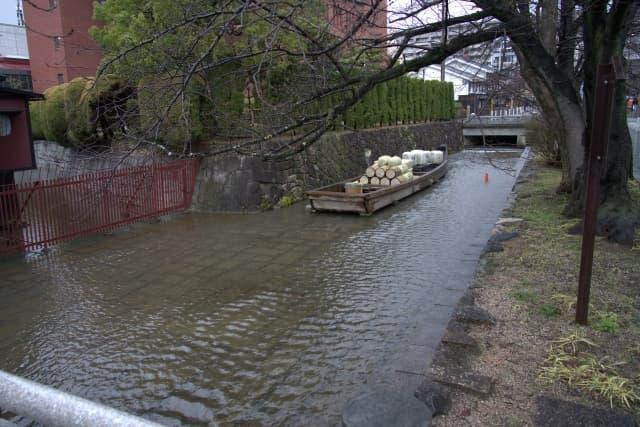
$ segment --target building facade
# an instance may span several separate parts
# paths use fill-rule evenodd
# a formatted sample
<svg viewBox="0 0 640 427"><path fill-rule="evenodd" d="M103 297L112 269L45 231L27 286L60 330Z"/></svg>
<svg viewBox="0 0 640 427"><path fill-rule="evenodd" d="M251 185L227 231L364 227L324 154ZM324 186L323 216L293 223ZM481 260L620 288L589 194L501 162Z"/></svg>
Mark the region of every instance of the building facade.
<svg viewBox="0 0 640 427"><path fill-rule="evenodd" d="M89 35L88 31L90 27L94 25L93 16L93 0L32 0L23 3L25 20L27 29L26 33L30 56L31 75L34 91L41 92L52 86L69 81L79 76L94 76L102 56L102 51Z"/></svg>
<svg viewBox="0 0 640 427"><path fill-rule="evenodd" d="M348 37L355 41L382 38L387 35L387 2L382 0L370 17L360 24L360 22L370 10L373 6L373 2L369 1L329 0L323 0L326 10L326 18L329 25L329 31L337 37Z"/></svg>
<svg viewBox="0 0 640 427"><path fill-rule="evenodd" d="M41 92L52 86L67 82L79 76L94 76L102 57L102 51L89 34L88 30L96 23L92 20L94 0L31 0L23 3L26 35L31 56L31 74L34 91ZM368 11L371 5L366 2L355 2L347 0L324 0L330 32L336 36L341 37L349 34L364 12ZM383 1L375 13L350 36L355 40L379 38L387 35L387 1Z"/></svg>
<svg viewBox="0 0 640 427"><path fill-rule="evenodd" d="M2 81L0 84L4 86L28 91L32 89L32 84L30 70L29 52L28 52L25 28L21 26L6 24L0 24L0 78Z"/></svg>
<svg viewBox="0 0 640 427"><path fill-rule="evenodd" d="M445 80L453 83L455 96L467 114L514 114L532 109L535 102L520 75L516 54L507 38L503 36L492 41L467 47L445 61ZM403 60L411 60L420 56L433 47L442 44L442 32L435 32L413 37L403 53ZM439 80L441 76L441 65L433 65L411 74L413 77ZM477 28L467 23L448 27L448 39L475 32ZM490 26L492 21L487 21L483 25Z"/></svg>

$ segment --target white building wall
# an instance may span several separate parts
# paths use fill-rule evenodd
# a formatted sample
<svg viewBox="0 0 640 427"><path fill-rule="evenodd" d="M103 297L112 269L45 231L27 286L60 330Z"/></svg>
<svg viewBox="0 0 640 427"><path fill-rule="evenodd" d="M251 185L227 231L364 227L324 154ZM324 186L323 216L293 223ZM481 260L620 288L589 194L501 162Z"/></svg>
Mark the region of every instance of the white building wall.
<svg viewBox="0 0 640 427"><path fill-rule="evenodd" d="M25 27L7 24L0 24L0 56L14 58L22 58L29 59L27 44Z"/></svg>

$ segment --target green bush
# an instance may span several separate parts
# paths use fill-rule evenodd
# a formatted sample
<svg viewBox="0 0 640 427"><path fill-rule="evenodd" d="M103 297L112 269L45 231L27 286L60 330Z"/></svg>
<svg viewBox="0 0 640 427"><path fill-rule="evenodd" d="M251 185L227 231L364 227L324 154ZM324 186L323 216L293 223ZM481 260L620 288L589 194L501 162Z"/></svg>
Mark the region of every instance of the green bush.
<svg viewBox="0 0 640 427"><path fill-rule="evenodd" d="M31 122L32 138L37 140L40 139L45 139L44 128L44 101L33 101L29 103L29 110Z"/></svg>
<svg viewBox="0 0 640 427"><path fill-rule="evenodd" d="M99 104L106 102L118 91L117 79L107 76L96 86L94 78L79 77L66 83L51 87L44 92L45 100L30 102L30 115L33 138L55 141L64 146L85 146L100 142L104 135L104 129L99 133L98 128L98 120L94 118L95 110Z"/></svg>
<svg viewBox="0 0 640 427"><path fill-rule="evenodd" d="M93 85L93 81L85 78L76 78L66 84L64 91L64 109L67 126L67 132L66 137L69 143L76 145L85 145L94 139L95 135L95 126L92 122L91 117L90 97L91 93L90 91Z"/></svg>
<svg viewBox="0 0 640 427"><path fill-rule="evenodd" d="M67 133L67 124L65 112L65 91L67 84L55 86L48 89L44 92L45 99L44 110L43 130L45 138L50 141L55 141L63 145L69 145L66 135Z"/></svg>
<svg viewBox="0 0 640 427"><path fill-rule="evenodd" d="M419 123L435 120L449 120L455 118L455 107L453 86L450 82L430 81L424 81L407 77L403 77L377 85L375 89L371 90L365 97L344 113L342 119L347 127L358 129L389 125ZM333 99L332 105L336 105L339 99ZM324 109L329 108L322 103L320 108Z"/></svg>

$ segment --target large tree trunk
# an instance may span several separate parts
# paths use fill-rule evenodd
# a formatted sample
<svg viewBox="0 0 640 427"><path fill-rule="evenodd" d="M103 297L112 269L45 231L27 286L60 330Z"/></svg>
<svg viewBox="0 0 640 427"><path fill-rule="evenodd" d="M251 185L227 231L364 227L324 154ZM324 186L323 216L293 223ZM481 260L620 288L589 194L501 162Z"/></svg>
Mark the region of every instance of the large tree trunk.
<svg viewBox="0 0 640 427"><path fill-rule="evenodd" d="M577 98L564 96L563 93L554 89L552 77L546 76L541 76L540 71L532 66L527 56L522 53L518 46L513 46L520 64L521 74L533 92L541 108L546 120L551 126L557 141L561 156L563 173L561 183L558 190L565 192L570 191L584 160L584 154L582 142L585 126L585 122L582 110Z"/></svg>
<svg viewBox="0 0 640 427"><path fill-rule="evenodd" d="M640 213L634 212L628 189L628 181L631 175L632 146L626 119L625 98L626 90L624 81L618 80L615 84L615 95L611 121L605 171L600 183L600 208L598 218L598 233L608 235L611 240L629 244L633 242L635 227L640 224ZM623 57L623 49L631 21L637 10L637 3L621 1L617 4L618 12L607 12L606 3L595 4L585 15L584 34L585 55L584 68L584 92L586 115L586 130L584 139L585 155L585 165L591 143L590 139L593 123L593 114L595 94L596 76L598 65L602 63L609 63L614 56ZM564 213L571 216L582 216L586 195L585 168L581 168L574 178L572 195Z"/></svg>

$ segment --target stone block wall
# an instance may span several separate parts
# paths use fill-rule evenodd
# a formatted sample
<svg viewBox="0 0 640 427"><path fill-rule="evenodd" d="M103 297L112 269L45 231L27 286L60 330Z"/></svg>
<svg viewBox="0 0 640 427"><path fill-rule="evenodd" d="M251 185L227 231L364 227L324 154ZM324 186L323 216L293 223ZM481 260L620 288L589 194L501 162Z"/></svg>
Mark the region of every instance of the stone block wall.
<svg viewBox="0 0 640 427"><path fill-rule="evenodd" d="M397 155L412 149L432 149L443 143L447 143L451 152L457 151L463 148L462 125L458 120L381 128L352 132L329 132L304 152L289 159L281 161L265 161L257 157L230 155L203 159L197 180L192 209L196 211L227 211L244 212L257 211L262 207L275 205L285 196L294 200L301 199L305 190L348 178L361 175L368 164L383 154Z"/></svg>

